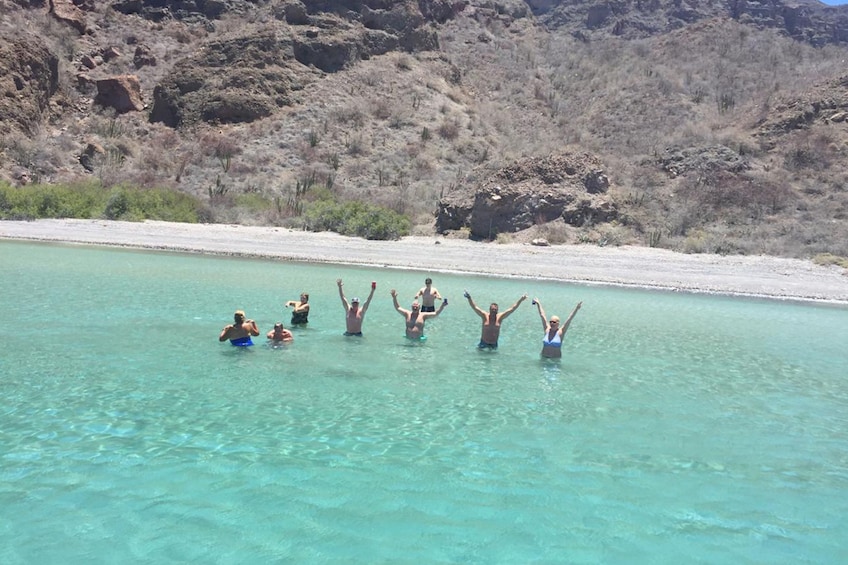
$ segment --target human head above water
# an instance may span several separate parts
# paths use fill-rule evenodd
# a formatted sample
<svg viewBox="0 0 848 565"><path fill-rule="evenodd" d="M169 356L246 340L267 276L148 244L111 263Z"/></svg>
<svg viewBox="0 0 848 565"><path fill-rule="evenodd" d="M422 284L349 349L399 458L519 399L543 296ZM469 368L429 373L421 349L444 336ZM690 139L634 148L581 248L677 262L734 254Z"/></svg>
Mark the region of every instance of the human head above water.
<svg viewBox="0 0 848 565"><path fill-rule="evenodd" d="M234 321L238 324L240 324L244 322L245 318L245 314L243 310L236 310L234 314Z"/></svg>

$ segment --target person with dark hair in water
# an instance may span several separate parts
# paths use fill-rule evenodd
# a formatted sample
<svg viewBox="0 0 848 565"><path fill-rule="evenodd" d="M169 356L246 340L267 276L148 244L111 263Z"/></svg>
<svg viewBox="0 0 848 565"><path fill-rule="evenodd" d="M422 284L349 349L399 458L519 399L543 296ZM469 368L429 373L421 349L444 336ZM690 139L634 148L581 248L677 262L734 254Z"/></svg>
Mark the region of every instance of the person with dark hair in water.
<svg viewBox="0 0 848 565"><path fill-rule="evenodd" d="M300 294L300 301L290 300L285 303L286 308L291 307L293 308L291 318L290 325L295 326L304 326L308 324L308 317L310 309L309 301L309 294L304 292Z"/></svg>
<svg viewBox="0 0 848 565"><path fill-rule="evenodd" d="M516 310L523 301L527 298L527 293L520 297L517 302L503 312L499 313L499 308L497 303L492 303L487 312L478 307L469 293L465 291L464 295L472 309L482 318L482 327L481 338L478 344L478 349L483 350L496 350L498 347L498 342L502 321Z"/></svg>
<svg viewBox="0 0 848 565"><path fill-rule="evenodd" d="M432 287L432 279L428 276L425 280L425 286L420 289L414 298L415 299L421 298L420 311L426 313L436 311L435 304L435 300L442 300L442 297L439 292L435 287Z"/></svg>
<svg viewBox="0 0 848 565"><path fill-rule="evenodd" d="M274 344L285 343L291 343L293 340L293 335L291 331L287 329L285 329L282 322L277 322L272 330L267 333L267 339L272 341Z"/></svg>

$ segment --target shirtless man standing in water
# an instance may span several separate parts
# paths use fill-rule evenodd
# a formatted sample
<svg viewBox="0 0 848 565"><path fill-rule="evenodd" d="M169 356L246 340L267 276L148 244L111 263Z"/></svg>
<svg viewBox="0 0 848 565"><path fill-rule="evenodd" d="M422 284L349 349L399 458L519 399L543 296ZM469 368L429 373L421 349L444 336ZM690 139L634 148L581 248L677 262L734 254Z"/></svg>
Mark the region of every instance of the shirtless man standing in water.
<svg viewBox="0 0 848 565"><path fill-rule="evenodd" d="M467 291L463 294L472 308L482 319L482 331L478 349L482 350L487 349L492 350L496 350L498 346L498 342L502 321L508 316L515 311L518 307L527 297L526 293L518 299L519 300L508 309L502 313L498 313L498 303L491 303L488 313L484 311L476 305L469 293Z"/></svg>
<svg viewBox="0 0 848 565"><path fill-rule="evenodd" d="M439 292L435 287L432 287L432 279L428 277L425 280L425 286L421 288L415 296L414 301L421 297L421 304L420 308L421 312L435 312L435 299L442 300L442 297Z"/></svg>
<svg viewBox="0 0 848 565"><path fill-rule="evenodd" d="M424 339L424 325L426 320L438 316L444 309L447 305L447 301L445 298L437 311L425 313L417 301L412 304L410 311L400 307L397 298L397 293L395 289L391 289L391 294L396 311L405 317L406 337L412 340L420 340Z"/></svg>
<svg viewBox="0 0 848 565"><path fill-rule="evenodd" d="M360 307L358 298L354 297L349 304L344 294L343 289L343 280L338 278L337 282L339 295L346 312L346 330L343 335L350 336L362 337L362 324L364 316L369 306L375 292L376 286L376 282L372 282L371 291L365 303Z"/></svg>

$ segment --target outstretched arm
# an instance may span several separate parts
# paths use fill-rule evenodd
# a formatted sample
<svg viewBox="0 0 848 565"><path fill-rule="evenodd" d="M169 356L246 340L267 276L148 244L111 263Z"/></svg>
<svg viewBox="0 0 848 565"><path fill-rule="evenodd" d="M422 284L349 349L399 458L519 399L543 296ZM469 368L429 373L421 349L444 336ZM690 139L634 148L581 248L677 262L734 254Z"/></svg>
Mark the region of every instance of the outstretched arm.
<svg viewBox="0 0 848 565"><path fill-rule="evenodd" d="M364 316L368 308L375 293L375 286L372 286L371 290L368 297L362 307L361 311L361 315Z"/></svg>
<svg viewBox="0 0 848 565"><path fill-rule="evenodd" d="M447 305L446 301L441 303L440 307L434 312L430 312L418 314L424 319L434 318L440 315Z"/></svg>
<svg viewBox="0 0 848 565"><path fill-rule="evenodd" d="M579 301L576 306L562 326L560 330L564 336L569 327L573 319L578 311L582 305L582 301Z"/></svg>
<svg viewBox="0 0 848 565"><path fill-rule="evenodd" d="M395 310L402 315L406 316L408 312L404 309L400 307L397 297L397 293L395 289L391 289L390 293L392 297Z"/></svg>
<svg viewBox="0 0 848 565"><path fill-rule="evenodd" d="M544 330L547 331L549 326L548 327L548 322L546 314L538 298L535 298L534 301L537 306L538 313L540 315Z"/></svg>
<svg viewBox="0 0 848 565"><path fill-rule="evenodd" d="M504 319L516 310L520 305L527 297L526 293L520 297L517 302L505 311L500 314L499 318Z"/></svg>
<svg viewBox="0 0 848 565"><path fill-rule="evenodd" d="M343 283L342 279L337 279L337 283L338 287L339 295L346 312L349 310L350 306L347 300L344 295L343 288Z"/></svg>
<svg viewBox="0 0 848 565"><path fill-rule="evenodd" d="M483 320L487 320L487 313L478 307L474 301L469 293L465 292L464 296L467 300L469 304L472 308Z"/></svg>

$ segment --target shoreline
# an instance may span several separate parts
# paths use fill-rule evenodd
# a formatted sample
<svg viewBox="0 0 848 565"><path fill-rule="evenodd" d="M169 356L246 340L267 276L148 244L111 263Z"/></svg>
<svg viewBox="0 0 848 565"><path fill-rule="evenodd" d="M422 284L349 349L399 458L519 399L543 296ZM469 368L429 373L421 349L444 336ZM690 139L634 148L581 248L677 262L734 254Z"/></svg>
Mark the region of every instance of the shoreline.
<svg viewBox="0 0 848 565"><path fill-rule="evenodd" d="M543 247L513 243L506 244L486 243L432 236L410 236L397 241L371 241L325 232L307 232L278 227L223 224L183 224L157 221L127 222L100 220L65 220L43 219L34 221L0 221L0 240L103 246L167 252L190 253L434 272L558 281L573 284L595 285L820 303L848 306L848 271L836 266L821 266L805 260L760 256L688 255L657 248L566 245Z"/></svg>

